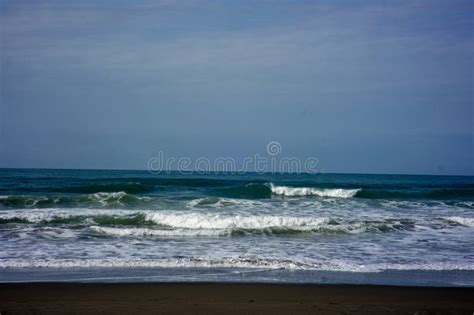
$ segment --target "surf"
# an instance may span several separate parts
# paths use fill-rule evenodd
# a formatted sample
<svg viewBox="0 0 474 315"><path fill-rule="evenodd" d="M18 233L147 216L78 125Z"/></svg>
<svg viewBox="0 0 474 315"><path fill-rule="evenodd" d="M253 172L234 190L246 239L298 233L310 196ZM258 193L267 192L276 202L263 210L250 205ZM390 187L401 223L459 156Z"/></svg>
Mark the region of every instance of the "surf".
<svg viewBox="0 0 474 315"><path fill-rule="evenodd" d="M271 183L270 182L269 186L273 194L292 197L297 196L317 196L322 197L345 198L350 198L355 196L361 189L340 189L342 188L334 189L319 189L307 187L300 187L278 186Z"/></svg>

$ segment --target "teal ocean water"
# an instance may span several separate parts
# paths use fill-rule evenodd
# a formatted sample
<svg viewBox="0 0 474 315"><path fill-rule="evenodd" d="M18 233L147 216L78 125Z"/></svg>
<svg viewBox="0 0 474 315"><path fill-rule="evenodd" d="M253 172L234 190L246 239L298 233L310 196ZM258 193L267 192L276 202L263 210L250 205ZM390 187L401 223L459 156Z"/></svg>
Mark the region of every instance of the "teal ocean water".
<svg viewBox="0 0 474 315"><path fill-rule="evenodd" d="M212 274L217 270L272 271L275 280L288 276L343 272L371 274L418 272L432 277L433 272L462 272L466 285L474 285L474 177L324 174L154 174L143 171L34 170L1 169L0 177L0 280L25 279L25 272L59 270L64 274L87 270L108 270L112 277L145 270L169 270L168 280L178 279L180 274Z"/></svg>

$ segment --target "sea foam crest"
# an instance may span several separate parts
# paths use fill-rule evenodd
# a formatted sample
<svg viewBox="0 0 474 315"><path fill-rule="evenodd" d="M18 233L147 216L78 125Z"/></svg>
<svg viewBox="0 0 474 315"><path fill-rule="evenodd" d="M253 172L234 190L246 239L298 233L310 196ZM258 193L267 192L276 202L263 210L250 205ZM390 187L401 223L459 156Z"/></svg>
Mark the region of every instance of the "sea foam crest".
<svg viewBox="0 0 474 315"><path fill-rule="evenodd" d="M361 189L319 189L307 187L298 187L280 186L276 186L270 183L269 186L273 194L287 196L313 196L328 197L347 198L354 197Z"/></svg>
<svg viewBox="0 0 474 315"><path fill-rule="evenodd" d="M219 214L203 213L172 213L156 212L146 214L146 219L154 222L159 225L169 226L174 228L195 229L236 229L257 230L276 227L284 229L307 230L313 230L328 222L330 218L322 217L315 218L303 217L277 216L265 215L240 215L228 216Z"/></svg>
<svg viewBox="0 0 474 315"><path fill-rule="evenodd" d="M474 218L461 217L455 216L451 216L453 217L449 217L443 218L449 221L457 223L464 226L470 227L474 227Z"/></svg>
<svg viewBox="0 0 474 315"><path fill-rule="evenodd" d="M66 210L58 209L35 209L27 212L15 211L0 212L0 223L22 224L27 223L41 223L40 227L51 223L58 224L87 225L94 232L119 236L178 236L182 237L203 236L237 236L249 233L279 235L279 234L316 232L321 233L362 233L368 231L376 231L385 232L397 230L412 229L416 222L410 220L386 218L382 220L347 220L325 216L303 216L231 214L215 213L210 212L152 211L84 209L80 211L70 209Z"/></svg>
<svg viewBox="0 0 474 315"><path fill-rule="evenodd" d="M141 197L130 195L123 191L117 192L99 192L92 194L88 195L88 199L99 203L103 205L103 206L112 205L115 203L119 204L123 204L132 201L149 201L153 199L149 197Z"/></svg>

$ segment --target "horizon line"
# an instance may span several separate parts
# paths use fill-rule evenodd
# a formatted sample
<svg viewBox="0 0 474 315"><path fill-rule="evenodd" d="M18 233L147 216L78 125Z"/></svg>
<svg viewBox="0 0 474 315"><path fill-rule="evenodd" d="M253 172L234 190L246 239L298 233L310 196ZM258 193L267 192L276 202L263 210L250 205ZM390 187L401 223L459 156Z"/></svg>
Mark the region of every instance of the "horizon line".
<svg viewBox="0 0 474 315"><path fill-rule="evenodd" d="M0 170L48 170L81 171L137 171L150 173L152 175L160 175L160 173L169 173L180 172L184 175L188 175L198 174L205 175L214 173L215 174L221 174L238 175L245 174L274 175L281 175L285 174L298 175L366 175L394 176L392 175L401 176L435 176L458 177L474 177L474 174L469 175L449 174L430 174L408 173L374 173L330 172L317 172L313 173L305 172L266 172L246 171L242 172L220 171L208 171L204 172L196 170L188 170L182 171L174 169L170 170L162 170L157 172L153 172L146 169L130 169L122 168L124 169L112 168L108 169L96 168L54 168L32 167L0 167Z"/></svg>

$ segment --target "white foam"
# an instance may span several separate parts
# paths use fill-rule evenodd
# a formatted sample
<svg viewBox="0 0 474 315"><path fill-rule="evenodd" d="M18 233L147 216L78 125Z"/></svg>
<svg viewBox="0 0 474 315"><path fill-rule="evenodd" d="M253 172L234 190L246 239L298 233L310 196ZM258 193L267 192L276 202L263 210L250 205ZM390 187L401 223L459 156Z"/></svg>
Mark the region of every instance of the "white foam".
<svg viewBox="0 0 474 315"><path fill-rule="evenodd" d="M371 222L367 222L363 219L359 221L349 218L344 219L340 217L333 218L328 214L317 215L313 213L300 216L262 214L258 215L252 215L244 212L236 213L222 213L187 211L114 210L100 209L31 209L29 210L0 211L0 219L22 219L32 223L50 222L59 219L67 219L82 216L81 224L96 226L101 225L94 221L95 216L106 215L116 217L128 217L138 215L143 215L145 220L162 227L159 229L151 229L147 227L143 229L102 230L102 233L118 235L181 236L193 236L206 235L210 236L229 235L235 232L276 234L290 232L311 232L348 233L355 234L365 232L369 230L374 231L393 228L393 226L401 224L398 220L380 219L371 218ZM171 233L171 229L177 230ZM187 230L194 230L193 232Z"/></svg>
<svg viewBox="0 0 474 315"><path fill-rule="evenodd" d="M147 220L153 221L157 224L175 228L196 229L256 229L276 228L300 230L310 230L318 228L330 220L325 217L302 217L280 216L262 215L258 216L254 215L227 215L207 213L203 213L155 212L148 212L145 216Z"/></svg>
<svg viewBox="0 0 474 315"><path fill-rule="evenodd" d="M258 228L244 228L240 227L226 228L175 228L169 229L147 228L116 227L90 226L91 230L96 233L125 237L128 236L145 236L168 237L195 237L206 236L211 237L226 236L230 236L236 231L240 231L244 233L258 233L265 232L269 234L278 233L278 230L283 230L287 229L291 231L303 232L308 231L313 231L315 232L325 230L335 232L341 232L355 234L364 232L372 227L358 223L354 224L341 224L336 226L328 225L324 225L309 227L294 226L290 227L280 227L275 226L257 229Z"/></svg>
<svg viewBox="0 0 474 315"><path fill-rule="evenodd" d="M92 218L98 215L106 215L125 216L143 214L146 220L151 221L159 225L167 226L172 228L195 229L256 229L277 228L303 230L309 230L318 228L324 226L330 219L326 217L305 217L262 215L229 215L213 213L190 212L176 211L153 211L90 209L59 209L51 208L49 209L37 209L6 211L0 211L0 218L4 219L21 218L33 223L47 222L60 218L66 219L76 216L89 216Z"/></svg>
<svg viewBox="0 0 474 315"><path fill-rule="evenodd" d="M470 227L474 227L474 218L461 217L455 216L451 216L453 217L446 217L443 219L460 224L464 226Z"/></svg>
<svg viewBox="0 0 474 315"><path fill-rule="evenodd" d="M99 192L89 195L90 196L100 198L119 198L124 196L128 194L127 193L123 191L118 191L120 192Z"/></svg>
<svg viewBox="0 0 474 315"><path fill-rule="evenodd" d="M109 203L115 203L121 205L123 205L123 198L125 197L132 198L137 200L148 201L152 200L152 198L148 197L141 197L133 195L130 195L123 191L118 191L120 192L100 192L88 195L88 199L92 201L98 202L104 206L107 206L111 204Z"/></svg>
<svg viewBox="0 0 474 315"><path fill-rule="evenodd" d="M49 199L46 197L39 197L35 198L30 198L26 200L25 204L28 206L32 207L36 206L38 202L42 201L46 201Z"/></svg>
<svg viewBox="0 0 474 315"><path fill-rule="evenodd" d="M474 202L472 201L461 201L463 202L458 202L454 204L458 206L465 207L474 208Z"/></svg>
<svg viewBox="0 0 474 315"><path fill-rule="evenodd" d="M109 227L91 226L90 229L95 232L98 233L117 236L151 236L174 237L186 237L209 236L217 236L230 235L232 231L226 230L218 230L212 229L200 230L178 229L166 230L162 229L140 228L121 228Z"/></svg>
<svg viewBox="0 0 474 315"><path fill-rule="evenodd" d="M345 198L349 198L355 196L360 189L320 189L305 187L276 186L270 183L269 187L274 194L286 196L313 196L328 197Z"/></svg>
<svg viewBox="0 0 474 315"><path fill-rule="evenodd" d="M381 263L361 264L337 260L329 261L304 261L289 259L284 259L245 257L228 257L215 259L203 258L161 259L14 259L0 259L0 268L254 268L277 269L304 270L338 271L355 272L378 272L386 270L416 270L437 271L460 270L474 270L474 265L467 263L409 263L405 264L387 263Z"/></svg>
<svg viewBox="0 0 474 315"><path fill-rule="evenodd" d="M37 230L31 229L32 232L41 234L43 236L50 238L58 238L62 239L73 238L77 236L74 232L75 231L69 229L51 228L44 228L46 229Z"/></svg>
<svg viewBox="0 0 474 315"><path fill-rule="evenodd" d="M241 199L237 199L218 197L208 197L204 198L199 198L191 200L187 203L187 206L193 208L201 208L206 207L204 208L210 207L217 208L234 206L245 207L264 207L265 205L264 203L253 200Z"/></svg>
<svg viewBox="0 0 474 315"><path fill-rule="evenodd" d="M157 260L151 259L55 259L37 259L33 260L25 259L0 259L0 268L95 268L160 268L201 268L206 267L227 268L261 268L263 267L271 269L310 269L312 265L289 260L279 261L275 259L261 259L239 258L213 259L187 258L181 259L161 259Z"/></svg>

